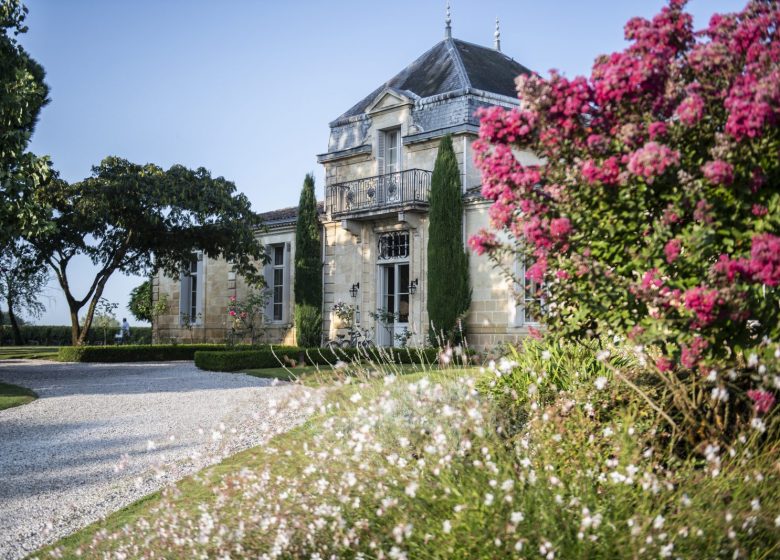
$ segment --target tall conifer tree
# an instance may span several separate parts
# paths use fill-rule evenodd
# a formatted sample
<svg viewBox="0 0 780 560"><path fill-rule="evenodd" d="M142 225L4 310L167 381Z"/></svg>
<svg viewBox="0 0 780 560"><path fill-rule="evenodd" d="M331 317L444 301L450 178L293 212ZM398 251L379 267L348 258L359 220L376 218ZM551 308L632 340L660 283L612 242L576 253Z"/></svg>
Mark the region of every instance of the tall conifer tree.
<svg viewBox="0 0 780 560"><path fill-rule="evenodd" d="M304 181L299 203L296 230L295 272L294 285L296 334L298 346L315 347L321 344L322 323L321 319L322 291L321 237L317 211L314 178L312 174L307 174Z"/></svg>
<svg viewBox="0 0 780 560"><path fill-rule="evenodd" d="M428 246L427 308L430 324L429 336L434 346L442 342L451 342L458 338L457 320L462 318L469 308L471 297L467 256L463 242L463 206L460 173L451 138L448 134L441 140L433 172L430 199Z"/></svg>

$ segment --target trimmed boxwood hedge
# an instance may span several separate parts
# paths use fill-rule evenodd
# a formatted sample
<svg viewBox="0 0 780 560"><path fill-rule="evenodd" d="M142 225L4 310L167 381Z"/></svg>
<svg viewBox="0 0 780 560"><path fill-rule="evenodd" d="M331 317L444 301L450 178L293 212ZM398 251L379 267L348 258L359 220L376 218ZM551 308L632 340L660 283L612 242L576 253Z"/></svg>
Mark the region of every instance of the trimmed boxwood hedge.
<svg viewBox="0 0 780 560"><path fill-rule="evenodd" d="M59 349L58 360L66 362L101 362L105 363L183 360L193 360L196 352L201 350L216 351L224 351L228 348L223 344L183 344L179 345L128 345L106 346L89 346L63 347Z"/></svg>
<svg viewBox="0 0 780 560"><path fill-rule="evenodd" d="M375 348L359 351L353 348L340 349L335 352L324 348L312 348L308 349L286 346L265 347L250 350L206 351L196 351L195 356L195 365L203 370L228 372L255 369L277 368L283 365L316 365L327 366L340 360L349 362L357 360L384 363L408 364L413 363L435 363L438 358L438 350L433 348Z"/></svg>

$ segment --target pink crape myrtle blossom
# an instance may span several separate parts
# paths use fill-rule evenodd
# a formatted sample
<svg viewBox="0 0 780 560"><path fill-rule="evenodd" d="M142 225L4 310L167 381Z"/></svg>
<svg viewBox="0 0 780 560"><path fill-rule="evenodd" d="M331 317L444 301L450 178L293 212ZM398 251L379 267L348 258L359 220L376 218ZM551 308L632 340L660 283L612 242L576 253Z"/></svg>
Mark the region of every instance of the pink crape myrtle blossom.
<svg viewBox="0 0 780 560"><path fill-rule="evenodd" d="M676 114L682 123L689 127L694 125L700 121L704 113L705 106L704 101L699 95L694 93L690 95L682 101L675 111Z"/></svg>
<svg viewBox="0 0 780 560"><path fill-rule="evenodd" d="M734 180L734 170L732 165L722 160L716 160L705 163L702 167L703 174L711 183L718 185L731 185Z"/></svg>
<svg viewBox="0 0 780 560"><path fill-rule="evenodd" d="M753 402L756 413L760 415L765 414L773 408L776 400L774 394L768 391L755 389L747 391L748 396Z"/></svg>
<svg viewBox="0 0 780 560"><path fill-rule="evenodd" d="M682 248L682 244L680 240L675 238L667 242L664 249L665 256L667 263L671 264L679 257Z"/></svg>
<svg viewBox="0 0 780 560"><path fill-rule="evenodd" d="M679 165L680 153L666 146L652 140L631 154L627 166L628 170L636 176L644 178L646 182L651 183L657 178L664 174L670 168Z"/></svg>
<svg viewBox="0 0 780 560"><path fill-rule="evenodd" d="M554 71L546 77L531 73L517 78L519 108L481 110L482 126L474 147L475 161L483 177L482 195L494 206L489 214L496 237L486 238L484 231L471 240L474 250L502 264L509 250L530 263L526 277L545 284L547 309L538 313L549 334L563 338L615 334L661 352L660 366L671 376L681 373L681 384L689 383L689 371L743 367L738 354L764 340L780 339L780 154L780 2L750 0L740 13L715 15L704 29L695 31L684 0L672 0L651 19L634 18L625 25L626 49L597 58L588 76L568 78ZM732 388L743 393L756 388L756 379L738 374ZM523 166L514 155L520 150L534 154L543 165Z"/></svg>
<svg viewBox="0 0 780 560"><path fill-rule="evenodd" d="M780 285L780 238L768 233L755 236L752 240L752 244L749 267L751 273L756 280L768 286L775 287Z"/></svg>

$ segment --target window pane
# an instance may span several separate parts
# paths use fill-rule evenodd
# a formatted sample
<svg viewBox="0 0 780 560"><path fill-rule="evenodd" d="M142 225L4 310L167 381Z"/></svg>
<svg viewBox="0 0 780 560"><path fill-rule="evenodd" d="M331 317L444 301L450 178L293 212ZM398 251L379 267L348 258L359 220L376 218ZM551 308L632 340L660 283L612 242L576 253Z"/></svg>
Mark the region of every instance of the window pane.
<svg viewBox="0 0 780 560"><path fill-rule="evenodd" d="M280 266L284 264L284 246L274 246L274 266Z"/></svg>
<svg viewBox="0 0 780 560"><path fill-rule="evenodd" d="M275 303L273 307L273 319L276 321L281 321L282 319L282 303Z"/></svg>
<svg viewBox="0 0 780 560"><path fill-rule="evenodd" d="M399 294L399 303L398 312L399 322L404 323L408 323L409 311L409 294L407 293L405 294Z"/></svg>
<svg viewBox="0 0 780 560"><path fill-rule="evenodd" d="M398 265L399 279L399 293L409 293L409 264L404 265Z"/></svg>

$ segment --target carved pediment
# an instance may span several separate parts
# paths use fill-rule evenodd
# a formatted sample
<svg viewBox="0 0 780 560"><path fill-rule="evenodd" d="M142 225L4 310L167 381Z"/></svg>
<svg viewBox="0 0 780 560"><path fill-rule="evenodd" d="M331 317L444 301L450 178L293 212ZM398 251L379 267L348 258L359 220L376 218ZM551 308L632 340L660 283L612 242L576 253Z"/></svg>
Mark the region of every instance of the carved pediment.
<svg viewBox="0 0 780 560"><path fill-rule="evenodd" d="M386 88L381 92L367 108L366 113L370 113L388 110L398 107L409 105L414 103L414 99L405 93L394 88Z"/></svg>

